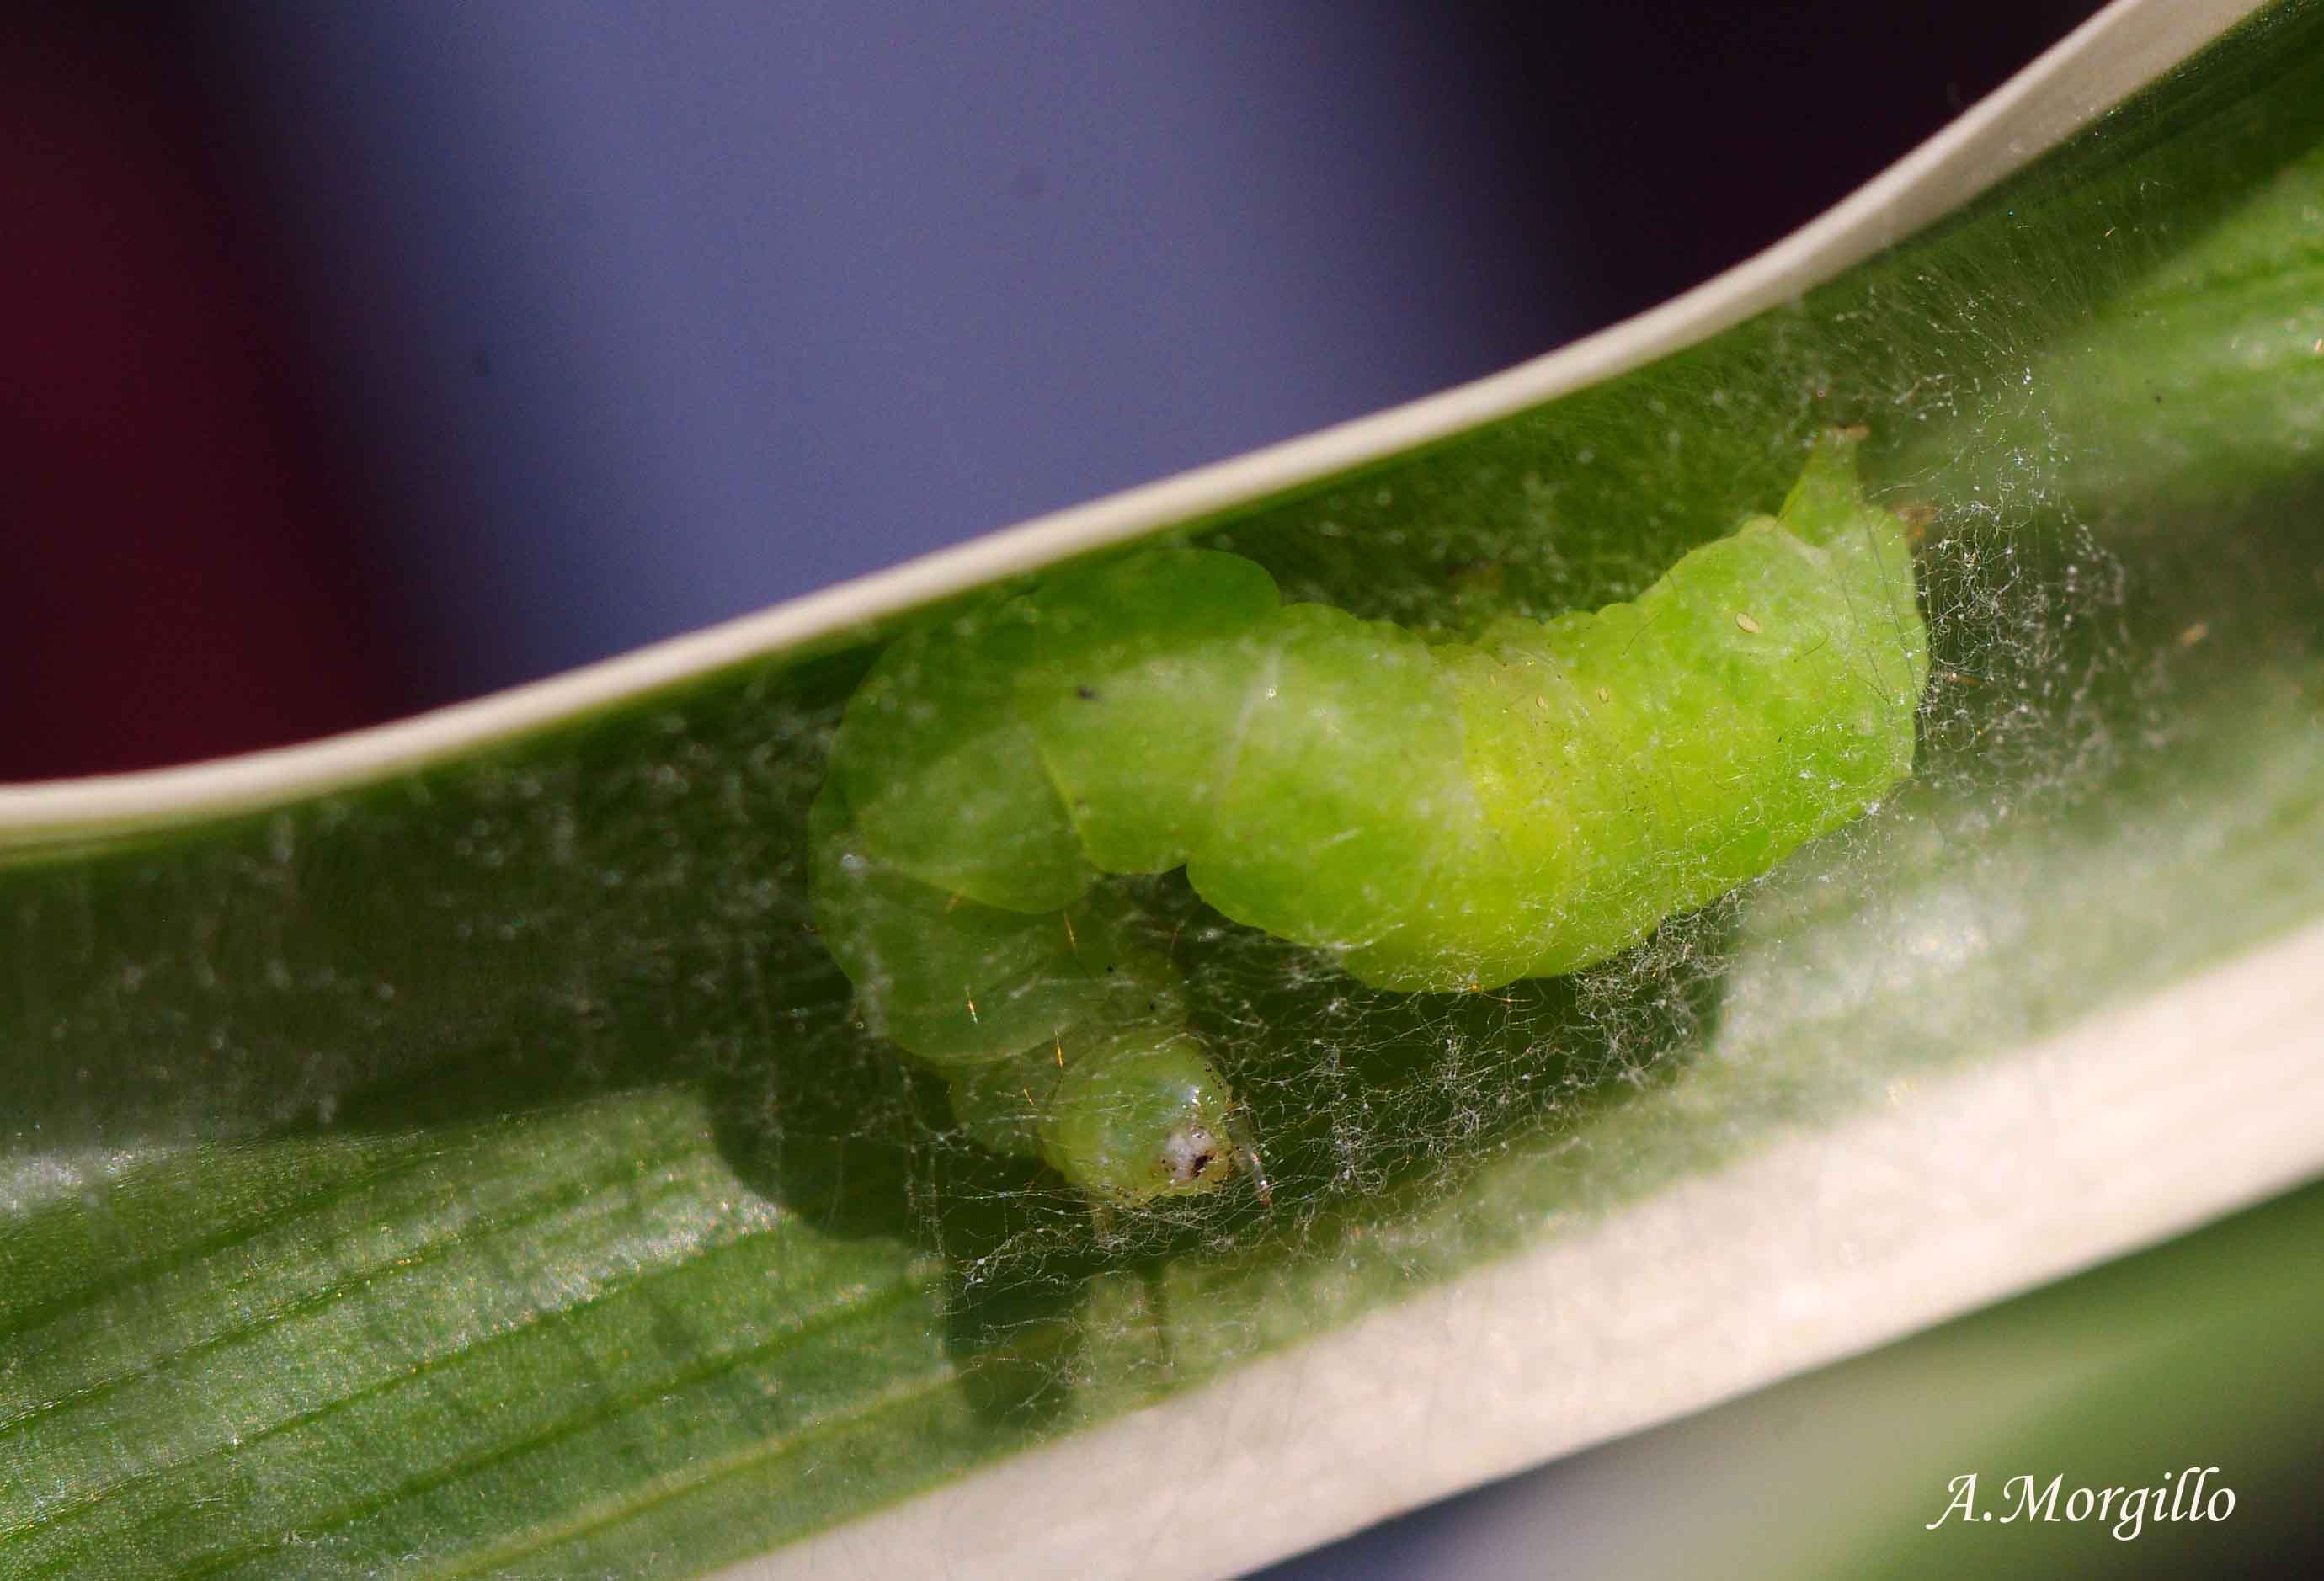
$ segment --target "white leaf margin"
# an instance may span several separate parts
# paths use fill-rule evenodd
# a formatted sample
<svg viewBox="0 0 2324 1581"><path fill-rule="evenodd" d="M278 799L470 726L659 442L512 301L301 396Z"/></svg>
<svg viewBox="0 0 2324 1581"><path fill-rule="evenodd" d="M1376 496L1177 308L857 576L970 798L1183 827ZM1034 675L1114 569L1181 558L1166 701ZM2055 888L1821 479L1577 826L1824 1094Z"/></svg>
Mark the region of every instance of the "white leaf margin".
<svg viewBox="0 0 2324 1581"><path fill-rule="evenodd" d="M2250 0L2118 0L1919 148L1814 221L1750 259L1660 307L1496 375L1362 418L1043 517L860 579L557 676L392 723L300 745L160 770L0 787L0 851L83 842L97 836L257 811L385 778L622 703L1015 574L1246 503L1502 418L1673 353L1808 290L1982 192L2264 5Z"/></svg>
<svg viewBox="0 0 2324 1581"><path fill-rule="evenodd" d="M1441 1497L1837 1361L2176 1235L2302 1183L2324 1167L2324 926L1957 1076L1897 1088L1886 1107L1774 1139L1739 1163L1674 1184L1609 1217L1160 1403L722 1572L722 1581L884 1575L1006 1576L1012 1581L1237 1575ZM1802 1489L1799 1518L1812 1521L1831 1490Z"/></svg>

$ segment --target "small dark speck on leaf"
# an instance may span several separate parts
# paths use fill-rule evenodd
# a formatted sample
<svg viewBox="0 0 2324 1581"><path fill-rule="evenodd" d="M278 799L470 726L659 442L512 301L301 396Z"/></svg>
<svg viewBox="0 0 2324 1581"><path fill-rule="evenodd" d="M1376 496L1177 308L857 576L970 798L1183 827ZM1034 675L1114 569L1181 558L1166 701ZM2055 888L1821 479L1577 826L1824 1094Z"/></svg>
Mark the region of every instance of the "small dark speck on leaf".
<svg viewBox="0 0 2324 1581"><path fill-rule="evenodd" d="M1094 702L1098 700L1098 694L1096 690L1087 685L1077 685L1075 694L1079 699L1085 702Z"/></svg>

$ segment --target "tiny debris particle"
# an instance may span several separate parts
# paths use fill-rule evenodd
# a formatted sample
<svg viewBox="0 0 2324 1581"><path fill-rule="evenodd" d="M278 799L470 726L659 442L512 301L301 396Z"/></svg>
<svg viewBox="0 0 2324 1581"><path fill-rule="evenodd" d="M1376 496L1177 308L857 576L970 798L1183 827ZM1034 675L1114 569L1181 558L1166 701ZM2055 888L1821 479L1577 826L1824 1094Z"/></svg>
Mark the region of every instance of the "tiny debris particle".
<svg viewBox="0 0 2324 1581"><path fill-rule="evenodd" d="M1535 701L1536 706L1545 711L1550 710L1551 704L1545 696L1536 694Z"/></svg>
<svg viewBox="0 0 2324 1581"><path fill-rule="evenodd" d="M1756 635L1761 633L1762 628L1748 612L1737 611L1734 617L1736 625L1746 633Z"/></svg>
<svg viewBox="0 0 2324 1581"><path fill-rule="evenodd" d="M1076 695L1083 702L1095 702L1098 698L1098 693L1093 688L1085 685L1076 685Z"/></svg>
<svg viewBox="0 0 2324 1581"><path fill-rule="evenodd" d="M2209 634L2209 629L2207 622L2198 620L2187 627L2179 636L2178 644L2182 649L2190 648L2205 640Z"/></svg>
<svg viewBox="0 0 2324 1581"><path fill-rule="evenodd" d="M1600 703L1609 703L1611 699L1610 689L1601 686L1597 689L1596 694Z"/></svg>

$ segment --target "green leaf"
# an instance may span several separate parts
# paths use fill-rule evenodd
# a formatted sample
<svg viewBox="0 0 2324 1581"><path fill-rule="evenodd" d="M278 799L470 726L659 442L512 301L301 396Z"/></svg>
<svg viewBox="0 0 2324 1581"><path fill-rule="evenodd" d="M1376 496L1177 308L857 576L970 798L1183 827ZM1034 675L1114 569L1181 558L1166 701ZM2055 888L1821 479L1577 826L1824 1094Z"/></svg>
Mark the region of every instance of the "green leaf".
<svg viewBox="0 0 2324 1581"><path fill-rule="evenodd" d="M2324 1163L2324 1080L2302 1049L2324 976L2324 591L2315 559L2324 402L2324 5L2287 4L1907 244L1797 294L1962 175L1935 158L1691 305L1432 405L1111 502L862 586L471 709L318 748L129 781L0 793L0 1574L692 1573L788 1544L798 1565L1226 1571L1440 1492L1863 1347L2288 1188ZM1478 599L1538 614L1635 593L1685 549L1776 503L1814 432L1866 423L1868 473L1894 501L1930 508L1923 565L1937 672L1916 780L1874 816L1603 970L1485 996L1374 995L1305 953L1226 925L1169 878L1142 889L1280 1172L1276 1203L1209 1200L1101 1230L1074 1192L960 1134L940 1087L865 1033L809 921L803 831L832 724L894 613L1065 555L1167 529L1259 559L1289 592L1433 630L1460 629ZM1955 138L1958 158L1990 171L2016 125L2063 127L2028 89ZM2097 103L2071 60L2043 80Z"/></svg>

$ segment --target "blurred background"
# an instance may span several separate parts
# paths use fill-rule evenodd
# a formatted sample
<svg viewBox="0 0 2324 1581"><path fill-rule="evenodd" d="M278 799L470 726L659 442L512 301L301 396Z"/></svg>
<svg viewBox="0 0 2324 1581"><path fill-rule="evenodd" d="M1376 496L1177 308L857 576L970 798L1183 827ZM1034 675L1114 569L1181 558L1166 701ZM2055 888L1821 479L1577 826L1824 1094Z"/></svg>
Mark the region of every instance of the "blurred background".
<svg viewBox="0 0 2324 1581"><path fill-rule="evenodd" d="M1105 0L948 7L888 0L667 5L632 1L91 4L0 11L0 780L130 769L300 740L484 694L761 607L987 530L1487 374L1647 307L1753 253L1867 179L2098 9L2085 0L1291 0L1265 5ZM2310 1285L2262 1337L2142 1321L2116 1286L2062 1286L2043 1328L2007 1308L1890 1352L1886 1382L1844 1367L1452 1502L1282 1569L1281 1575L1563 1576L1651 1567L1655 1521L1715 1535L1919 1434L1943 1401L1971 1397L2037 1427L2061 1364L2138 1330L2109 1410L2138 1417L2166 1360L2206 1412L2232 1387L2262 1387L2314 1438L2315 1402L2266 1380L2324 1378ZM2310 1191L2277 1242L2234 1241L2255 1268L2312 1242L2324 1200ZM1955 1420L1928 1453L1927 1520L1980 1429ZM2200 1365L2297 1342L2308 1362L2213 1378ZM1931 1546L1914 1563L1941 1574L1965 1552Z"/></svg>
<svg viewBox="0 0 2324 1581"><path fill-rule="evenodd" d="M300 740L487 693L788 598L1019 519L1439 390L1518 362L1652 304L1750 254L1875 173L2096 9L2081 0L1795 0L1775 3L1295 0L1264 5L1080 0L949 7L882 0L661 5L632 0L86 4L0 9L0 589L9 637L0 673L0 780L128 769Z"/></svg>

